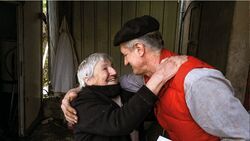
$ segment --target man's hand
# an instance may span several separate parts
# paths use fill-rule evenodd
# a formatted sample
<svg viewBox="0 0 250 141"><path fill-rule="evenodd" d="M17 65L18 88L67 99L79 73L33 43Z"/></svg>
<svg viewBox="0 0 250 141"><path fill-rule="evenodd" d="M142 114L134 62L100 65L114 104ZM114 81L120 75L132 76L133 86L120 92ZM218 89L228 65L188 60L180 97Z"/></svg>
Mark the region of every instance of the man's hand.
<svg viewBox="0 0 250 141"><path fill-rule="evenodd" d="M77 97L78 93L80 90L80 88L74 88L72 89L71 89L67 92L62 101L61 108L64 114L65 118L69 123L69 124L73 125L78 122L77 121L78 118L76 114L77 114L75 109L70 105L70 102Z"/></svg>

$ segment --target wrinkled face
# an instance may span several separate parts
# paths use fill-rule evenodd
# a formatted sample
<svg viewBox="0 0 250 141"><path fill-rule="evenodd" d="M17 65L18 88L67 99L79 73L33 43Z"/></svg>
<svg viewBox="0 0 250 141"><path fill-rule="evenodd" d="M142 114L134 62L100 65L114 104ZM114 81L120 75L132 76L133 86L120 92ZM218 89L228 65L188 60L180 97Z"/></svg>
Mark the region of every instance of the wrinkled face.
<svg viewBox="0 0 250 141"><path fill-rule="evenodd" d="M137 48L128 48L125 44L121 44L120 46L120 50L123 55L124 59L124 65L127 66L128 64L132 67L134 75L135 74L141 75L144 74L143 71L142 57L141 57L139 52Z"/></svg>
<svg viewBox="0 0 250 141"><path fill-rule="evenodd" d="M94 69L94 72L92 77L88 79L86 83L89 85L98 85L102 86L107 85L113 85L118 83L117 79L117 75L116 71L112 66L111 62L109 61L99 61L96 65Z"/></svg>

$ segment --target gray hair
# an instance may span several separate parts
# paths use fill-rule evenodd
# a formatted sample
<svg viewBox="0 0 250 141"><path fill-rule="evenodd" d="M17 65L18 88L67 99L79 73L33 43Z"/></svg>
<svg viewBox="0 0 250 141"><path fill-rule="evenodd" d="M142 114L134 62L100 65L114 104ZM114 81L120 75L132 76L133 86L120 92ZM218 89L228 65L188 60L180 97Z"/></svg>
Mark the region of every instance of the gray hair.
<svg viewBox="0 0 250 141"><path fill-rule="evenodd" d="M92 77L94 72L94 69L96 65L99 61L110 61L112 60L110 56L108 54L104 53L94 53L90 55L86 58L86 59L82 61L78 68L78 70L77 74L78 80L80 84L80 87L85 87L86 85L86 84L85 80Z"/></svg>
<svg viewBox="0 0 250 141"><path fill-rule="evenodd" d="M140 37L129 41L125 43L128 48L132 48L136 42L141 42L147 47L151 48L152 50L159 51L163 48L164 45L164 41L163 41L161 33L158 31L153 31L155 32L150 32Z"/></svg>

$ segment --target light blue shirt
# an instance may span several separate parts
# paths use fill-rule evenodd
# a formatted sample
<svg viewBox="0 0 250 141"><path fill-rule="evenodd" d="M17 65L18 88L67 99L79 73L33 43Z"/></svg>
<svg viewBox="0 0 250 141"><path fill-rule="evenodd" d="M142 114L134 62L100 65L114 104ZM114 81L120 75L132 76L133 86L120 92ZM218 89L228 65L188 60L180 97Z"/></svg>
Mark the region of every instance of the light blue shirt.
<svg viewBox="0 0 250 141"><path fill-rule="evenodd" d="M232 87L230 82L226 79L220 71L214 69L201 68L197 69L194 69L188 73L185 79L184 83L184 87L186 102L190 112L193 118L201 128L210 134L219 137L224 141L233 141L250 140L250 118L249 114L245 109L240 102L234 95L234 91ZM123 88L130 91L135 92L144 84L143 77L137 75L129 74L121 77L120 83Z"/></svg>

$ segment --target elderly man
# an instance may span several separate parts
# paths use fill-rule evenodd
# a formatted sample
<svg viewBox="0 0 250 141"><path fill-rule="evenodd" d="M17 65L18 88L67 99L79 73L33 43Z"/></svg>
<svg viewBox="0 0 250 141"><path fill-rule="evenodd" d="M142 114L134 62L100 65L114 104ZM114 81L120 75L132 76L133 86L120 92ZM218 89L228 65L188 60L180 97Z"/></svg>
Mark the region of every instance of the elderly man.
<svg viewBox="0 0 250 141"><path fill-rule="evenodd" d="M250 129L249 125L250 121L250 117L238 99L234 97L234 91L229 81L224 77L222 73L211 66L196 58L189 56L187 62L182 65L174 77L165 84L161 90L159 96L159 100L154 107L155 115L159 123L167 132L172 140L177 141L186 141L229 140L250 140L249 133ZM154 18L148 15L135 18L125 23L121 29L117 33L114 39L114 46L120 46L120 50L124 57L124 65L132 65L133 73L135 74L142 75L146 83L155 71L161 60L167 57L175 56L175 54L163 48L164 47L162 37L159 31L159 22ZM64 103L62 107L66 106Z"/></svg>
<svg viewBox="0 0 250 141"><path fill-rule="evenodd" d="M158 67L156 71L147 83L139 89L136 95L121 89L120 85L118 83L116 70L112 66L110 57L104 53L93 53L80 64L77 75L80 84L81 90L77 98L71 104L76 108L79 118L79 122L74 126L75 139L78 141L88 140L89 141L132 141L139 141L138 137L134 135L133 129L137 128L151 110L154 104L157 100L157 95L160 89L165 83L168 80L173 77L182 63L185 59L184 57L182 61L176 62L169 60L162 63L162 67ZM170 71L163 71L167 68L172 70ZM130 140L129 134L131 136Z"/></svg>

